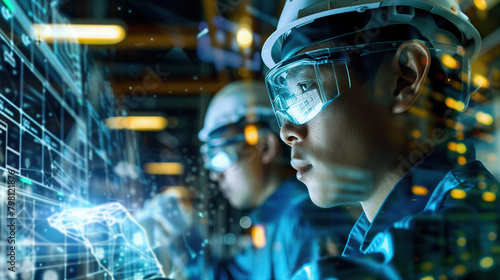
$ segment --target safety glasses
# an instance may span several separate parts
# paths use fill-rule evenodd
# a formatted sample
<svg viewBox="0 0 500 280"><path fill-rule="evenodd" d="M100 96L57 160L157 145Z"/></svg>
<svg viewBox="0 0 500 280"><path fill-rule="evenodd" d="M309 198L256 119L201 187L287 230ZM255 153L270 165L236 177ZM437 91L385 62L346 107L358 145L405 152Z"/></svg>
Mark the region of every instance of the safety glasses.
<svg viewBox="0 0 500 280"><path fill-rule="evenodd" d="M351 63L353 59L363 59L367 55L381 52L396 51L404 41L387 42L332 48L326 48L312 51L290 57L273 67L266 75L266 83L273 108L280 128L287 121L300 125L305 123L312 119L334 100L351 88L351 73L356 71ZM430 42L421 42L442 61L444 76L439 78L448 83L455 82L454 88L451 93L444 93L449 96L456 100L460 100L467 105L469 92L471 94L470 81L470 71L467 57L461 46ZM446 65L450 60L452 65Z"/></svg>
<svg viewBox="0 0 500 280"><path fill-rule="evenodd" d="M229 138L219 138L213 139L206 144L202 145L200 149L201 154L204 161L204 167L209 170L220 173L227 169L233 164L239 160L237 148L237 144L245 141L245 135L242 133Z"/></svg>

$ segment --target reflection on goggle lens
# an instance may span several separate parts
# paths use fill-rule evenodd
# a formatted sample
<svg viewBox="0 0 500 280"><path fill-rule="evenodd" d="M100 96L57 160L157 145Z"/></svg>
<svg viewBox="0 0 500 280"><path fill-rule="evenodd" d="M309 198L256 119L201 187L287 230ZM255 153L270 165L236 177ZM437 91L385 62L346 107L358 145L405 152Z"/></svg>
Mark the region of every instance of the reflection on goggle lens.
<svg viewBox="0 0 500 280"><path fill-rule="evenodd" d="M230 167L232 163L231 159L228 154L223 151L219 151L214 157L209 159L209 169L213 170L217 172L221 172Z"/></svg>
<svg viewBox="0 0 500 280"><path fill-rule="evenodd" d="M245 134L238 134L234 136L229 138L219 138L213 139L206 144L200 147L200 151L202 155L204 162L204 167L209 170L220 173L228 168L239 159L235 144L245 141Z"/></svg>
<svg viewBox="0 0 500 280"><path fill-rule="evenodd" d="M366 55L380 52L395 51L405 41L395 41L352 46L320 49L293 56L276 65L266 74L266 83L272 104L279 126L282 127L286 120L298 125L304 124L313 118L339 96L351 88L351 80L350 73L355 71L350 63L354 56L361 58ZM447 67L445 62L442 66L444 74L443 81L458 81L454 87L453 92L447 92L447 96L466 104L471 90L468 77L461 78L470 74L468 60L461 46L430 42L423 42L429 50L433 54L442 61L445 56L452 56L460 67Z"/></svg>

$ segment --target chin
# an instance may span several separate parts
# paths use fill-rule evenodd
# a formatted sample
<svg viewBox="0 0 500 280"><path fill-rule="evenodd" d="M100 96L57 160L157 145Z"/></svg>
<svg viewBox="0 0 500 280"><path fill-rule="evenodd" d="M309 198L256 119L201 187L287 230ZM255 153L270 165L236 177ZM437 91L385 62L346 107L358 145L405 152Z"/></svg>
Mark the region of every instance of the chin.
<svg viewBox="0 0 500 280"><path fill-rule="evenodd" d="M317 190L308 186L309 195L312 202L317 206L323 208L327 208L335 206L335 204L332 204L332 201L329 201L328 197L329 196L322 191L318 190Z"/></svg>
<svg viewBox="0 0 500 280"><path fill-rule="evenodd" d="M324 188L311 188L308 186L309 193L311 201L317 206L323 208L329 208L334 207L339 205L348 204L355 202L360 202L356 199L352 198L353 199L347 199L344 195L343 199L338 198L341 195L335 195L332 190L328 190Z"/></svg>

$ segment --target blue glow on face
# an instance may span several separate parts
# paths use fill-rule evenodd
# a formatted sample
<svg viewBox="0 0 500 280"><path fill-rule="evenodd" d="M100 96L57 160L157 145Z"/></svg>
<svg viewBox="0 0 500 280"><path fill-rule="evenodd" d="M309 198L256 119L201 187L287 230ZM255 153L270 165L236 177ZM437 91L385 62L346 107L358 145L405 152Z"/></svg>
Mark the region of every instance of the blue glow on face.
<svg viewBox="0 0 500 280"><path fill-rule="evenodd" d="M211 165L214 171L222 172L223 171L229 167L232 163L230 158L226 153L221 151L222 152L218 152L211 160Z"/></svg>

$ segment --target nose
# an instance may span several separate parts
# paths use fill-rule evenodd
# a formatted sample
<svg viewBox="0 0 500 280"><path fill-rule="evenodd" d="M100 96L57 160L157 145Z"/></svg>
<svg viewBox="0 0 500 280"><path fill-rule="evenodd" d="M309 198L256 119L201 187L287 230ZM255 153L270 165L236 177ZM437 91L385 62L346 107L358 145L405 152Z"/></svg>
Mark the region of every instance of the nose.
<svg viewBox="0 0 500 280"><path fill-rule="evenodd" d="M307 134L307 129L305 124L301 125L297 125L289 121L285 121L283 125L280 130L280 137L284 143L285 143L290 146L292 146L294 142L298 142L303 141Z"/></svg>

